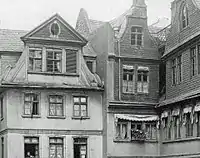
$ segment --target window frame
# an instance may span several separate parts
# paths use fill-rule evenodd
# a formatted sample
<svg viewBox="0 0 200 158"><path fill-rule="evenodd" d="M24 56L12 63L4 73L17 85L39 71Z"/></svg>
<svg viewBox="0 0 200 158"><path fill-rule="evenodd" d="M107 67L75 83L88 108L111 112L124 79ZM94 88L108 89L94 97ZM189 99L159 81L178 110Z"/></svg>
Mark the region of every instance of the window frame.
<svg viewBox="0 0 200 158"><path fill-rule="evenodd" d="M28 51L29 49L29 55L28 66L28 70L32 72L42 72L43 68L43 63L42 65L43 61L43 49L39 47L29 47ZM41 51L41 58L37 57L33 56L35 57L31 57L30 54L31 51L35 51L33 52L37 51ZM41 62L41 70L40 71L36 71L36 67L35 69L36 65L35 67L36 61L36 60L40 60ZM30 60L34 60L33 61L32 65L33 63L32 68L31 70L30 68Z"/></svg>
<svg viewBox="0 0 200 158"><path fill-rule="evenodd" d="M0 120L1 122L4 118L4 96L0 96L0 105L1 103L0 108Z"/></svg>
<svg viewBox="0 0 200 158"><path fill-rule="evenodd" d="M4 158L4 155L5 151L4 153L5 149L5 141L4 137L1 137L1 157Z"/></svg>
<svg viewBox="0 0 200 158"><path fill-rule="evenodd" d="M143 27L141 26L132 26L131 29L131 45L134 46L139 46L139 47L143 46ZM137 37L141 36L141 40L139 40L139 38ZM140 43L142 44L138 44L138 41L142 42ZM138 31L138 29L141 29L141 31ZM133 31L135 28L135 32Z"/></svg>
<svg viewBox="0 0 200 158"><path fill-rule="evenodd" d="M177 68L177 64L176 63L177 59L175 58L174 57L171 61L171 65L172 75L172 85L176 85L177 81L176 83L177 79L177 72L176 74Z"/></svg>
<svg viewBox="0 0 200 158"><path fill-rule="evenodd" d="M180 83L183 81L182 70L182 63L183 65L182 60L182 54L180 54L179 56L178 54L177 61L177 82Z"/></svg>
<svg viewBox="0 0 200 158"><path fill-rule="evenodd" d="M59 23L58 23L56 19L55 21L51 23L49 28L50 36L51 37L58 38L59 34L60 36L61 30ZM57 35L53 35L52 32L52 27L55 23L58 27L58 31Z"/></svg>
<svg viewBox="0 0 200 158"><path fill-rule="evenodd" d="M149 67L145 67L148 68L148 70L141 70L137 69L137 93L142 94L148 94L149 92L149 76L150 72L149 74ZM141 84L141 89L143 90L139 91L138 92L138 87L139 83ZM147 92L144 91L144 85L147 84ZM147 81L144 81L144 78L146 72ZM139 81L139 73L141 76L141 81ZM141 71L140 73L138 72ZM139 66L138 67L139 69Z"/></svg>
<svg viewBox="0 0 200 158"><path fill-rule="evenodd" d="M89 97L85 95L73 95L73 115L72 113L73 117L71 118L81 119L85 119L89 118ZM81 105L86 105L86 116L82 116L81 113L82 112L81 109ZM79 116L76 116L75 113L76 109L75 111L75 105L78 105L79 107ZM81 102L81 98L85 98L86 100L86 102ZM75 98L79 98L79 102L75 102L74 99ZM85 104L82 104L83 103Z"/></svg>
<svg viewBox="0 0 200 158"><path fill-rule="evenodd" d="M24 103L23 110L23 117L40 117L40 111L41 97L41 93L39 92L24 92L23 95L23 105ZM26 114L25 111L25 105L26 107L25 102L33 102L31 101L25 101L25 98L27 94L30 95L37 95L38 99L38 106L37 104L38 108L37 106L38 113L37 111L38 114L34 115L30 114ZM33 105L34 104L30 105L33 106Z"/></svg>
<svg viewBox="0 0 200 158"><path fill-rule="evenodd" d="M188 9L185 2L183 2L183 4L181 6L180 17L181 29L183 29L187 28L187 27L189 24Z"/></svg>
<svg viewBox="0 0 200 158"><path fill-rule="evenodd" d="M189 138L194 136L193 132L194 133L193 131L194 129L192 122L191 121L191 113L186 113L184 114L186 118L185 117L186 122L185 126L186 132L186 138Z"/></svg>
<svg viewBox="0 0 200 158"><path fill-rule="evenodd" d="M190 72L191 76L192 77L196 75L196 74L197 60L196 62L197 58L197 49L195 45L194 47L190 48L190 66L191 74Z"/></svg>
<svg viewBox="0 0 200 158"><path fill-rule="evenodd" d="M52 94L48 95L48 104L49 102L48 110L49 108L48 113L48 117L64 117L65 115L65 113L64 106L65 108L64 104L65 100L64 102L64 95L60 94ZM62 99L62 115L57 115L56 112L57 111L56 108L57 109L55 105L56 104L57 106L57 104L61 104L61 102L53 102L51 103L50 100L52 99L49 99L53 96L54 97L61 97ZM50 109L50 104L53 104L54 104L55 107L55 115L51 115L50 113L51 107Z"/></svg>
<svg viewBox="0 0 200 158"><path fill-rule="evenodd" d="M128 132L128 122L126 121L118 121L115 130L116 128L115 134L115 138L118 140L125 140L129 139ZM127 126L126 127L126 134L124 138L122 138L123 132L123 125ZM119 127L119 131L117 131L118 129L118 125Z"/></svg>
<svg viewBox="0 0 200 158"><path fill-rule="evenodd" d="M136 79L135 66L131 65L129 65L123 64L122 69L122 92L126 94L135 94L135 89ZM123 70L132 70L132 72L126 72ZM124 87L126 86L128 90L128 91L124 91ZM130 68L125 68L125 66L129 66L132 68L128 69ZM126 75L126 80L124 80L124 75ZM131 80L128 80L128 78L130 79L131 77L132 75L132 82ZM131 91L129 91L129 87L133 90ZM133 83L129 86L129 82L130 84L131 82ZM127 82L126 84L125 86L125 82ZM131 86L132 84L132 88Z"/></svg>
<svg viewBox="0 0 200 158"><path fill-rule="evenodd" d="M63 61L62 57L63 53L62 49L58 48L47 48L46 51L46 72L51 73L55 74L54 73L60 74L63 72L63 68L62 61L63 63L62 59ZM48 61L52 62L52 67L53 67L52 71L48 70ZM59 71L55 71L56 67L57 62L58 63L60 63L60 73ZM52 58L48 58L48 53L52 53L53 54ZM56 58L56 53L60 54L60 59L56 59L55 56Z"/></svg>
<svg viewBox="0 0 200 158"><path fill-rule="evenodd" d="M26 157L25 154L26 154L25 151L25 144L31 144L37 145L38 149L37 148L38 152L38 158L40 158L40 141L39 136L24 136L24 157ZM34 143L35 142L27 143L26 143L26 139L37 139L38 141Z"/></svg>
<svg viewBox="0 0 200 158"><path fill-rule="evenodd" d="M51 155L50 151L51 149L51 145L54 145L56 146L55 151L55 158L57 158L57 146L56 145L61 145L62 147L62 154L63 158L66 157L64 155L65 153L64 148L65 150L64 143L64 137L52 137L54 136L50 137L49 138L49 157L52 157L50 155ZM55 139L53 140L57 139L55 140L59 139L62 140L62 143L58 143L58 142L51 143L51 139Z"/></svg>
<svg viewBox="0 0 200 158"><path fill-rule="evenodd" d="M86 146L86 150L84 151L86 151L85 158L89 157L88 156L88 137L73 137L73 158L75 158L75 145L81 146L81 145L85 146L84 145ZM80 141L76 142L76 140L80 140L81 139L85 140L85 142L80 142L82 141L78 142Z"/></svg>

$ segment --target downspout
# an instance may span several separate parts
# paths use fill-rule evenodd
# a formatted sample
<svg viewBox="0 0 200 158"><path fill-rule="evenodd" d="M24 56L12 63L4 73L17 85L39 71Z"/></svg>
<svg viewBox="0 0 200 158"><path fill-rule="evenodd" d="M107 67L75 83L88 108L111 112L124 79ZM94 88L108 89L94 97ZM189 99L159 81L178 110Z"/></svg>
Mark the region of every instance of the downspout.
<svg viewBox="0 0 200 158"><path fill-rule="evenodd" d="M118 45L118 49L119 55L118 54L119 58L119 66L118 64L119 72L119 89L118 93L119 97L119 100L121 100L121 57L120 44L120 36L119 39L117 41Z"/></svg>

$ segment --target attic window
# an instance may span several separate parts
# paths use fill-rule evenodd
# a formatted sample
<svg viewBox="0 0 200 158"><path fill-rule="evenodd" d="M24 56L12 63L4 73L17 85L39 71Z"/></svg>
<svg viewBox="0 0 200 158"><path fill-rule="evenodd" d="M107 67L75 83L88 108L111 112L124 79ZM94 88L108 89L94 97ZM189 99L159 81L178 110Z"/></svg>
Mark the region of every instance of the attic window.
<svg viewBox="0 0 200 158"><path fill-rule="evenodd" d="M58 36L60 32L60 28L58 23L56 22L58 21L54 21L54 23L52 23L50 28L50 32L53 37L57 37Z"/></svg>
<svg viewBox="0 0 200 158"><path fill-rule="evenodd" d="M188 26L189 22L188 24L188 11L186 5L187 4L183 4L181 8L181 22L182 26L181 24L182 28L182 29Z"/></svg>

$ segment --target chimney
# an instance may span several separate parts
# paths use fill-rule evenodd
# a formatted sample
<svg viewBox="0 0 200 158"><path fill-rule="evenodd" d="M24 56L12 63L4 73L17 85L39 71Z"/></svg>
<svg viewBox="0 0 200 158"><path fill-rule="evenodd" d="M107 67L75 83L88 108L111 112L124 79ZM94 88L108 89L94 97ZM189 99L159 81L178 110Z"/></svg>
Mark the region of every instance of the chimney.
<svg viewBox="0 0 200 158"><path fill-rule="evenodd" d="M133 2L132 6L137 7L147 7L145 3L145 0L133 0Z"/></svg>

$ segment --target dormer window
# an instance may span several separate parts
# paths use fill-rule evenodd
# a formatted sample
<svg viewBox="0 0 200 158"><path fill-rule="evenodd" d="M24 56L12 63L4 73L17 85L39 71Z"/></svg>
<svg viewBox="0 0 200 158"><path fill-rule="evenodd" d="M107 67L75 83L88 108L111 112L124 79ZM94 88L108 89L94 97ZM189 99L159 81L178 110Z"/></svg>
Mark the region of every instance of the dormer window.
<svg viewBox="0 0 200 158"><path fill-rule="evenodd" d="M62 50L58 49L53 50L49 49L48 51L47 49L47 72L59 72L60 74L61 70L61 66L62 68L61 62Z"/></svg>
<svg viewBox="0 0 200 158"><path fill-rule="evenodd" d="M77 74L78 50L74 49L70 49L48 48L29 48L29 72L34 73L44 73L51 74L51 73L59 75L60 74L72 74L76 75Z"/></svg>
<svg viewBox="0 0 200 158"><path fill-rule="evenodd" d="M181 25L182 29L188 26L188 11L186 5L187 4L183 4L181 8Z"/></svg>
<svg viewBox="0 0 200 158"><path fill-rule="evenodd" d="M57 37L58 36L60 32L60 28L58 23L56 22L58 21L54 21L54 23L52 23L50 28L50 32L53 37Z"/></svg>
<svg viewBox="0 0 200 158"><path fill-rule="evenodd" d="M140 46L142 46L143 41L142 43L142 38L143 32L142 34L143 30L142 27L137 27L133 26L131 29L131 45Z"/></svg>
<svg viewBox="0 0 200 158"><path fill-rule="evenodd" d="M96 60L94 59L86 59L86 64L89 70L93 73L97 72L96 71Z"/></svg>

